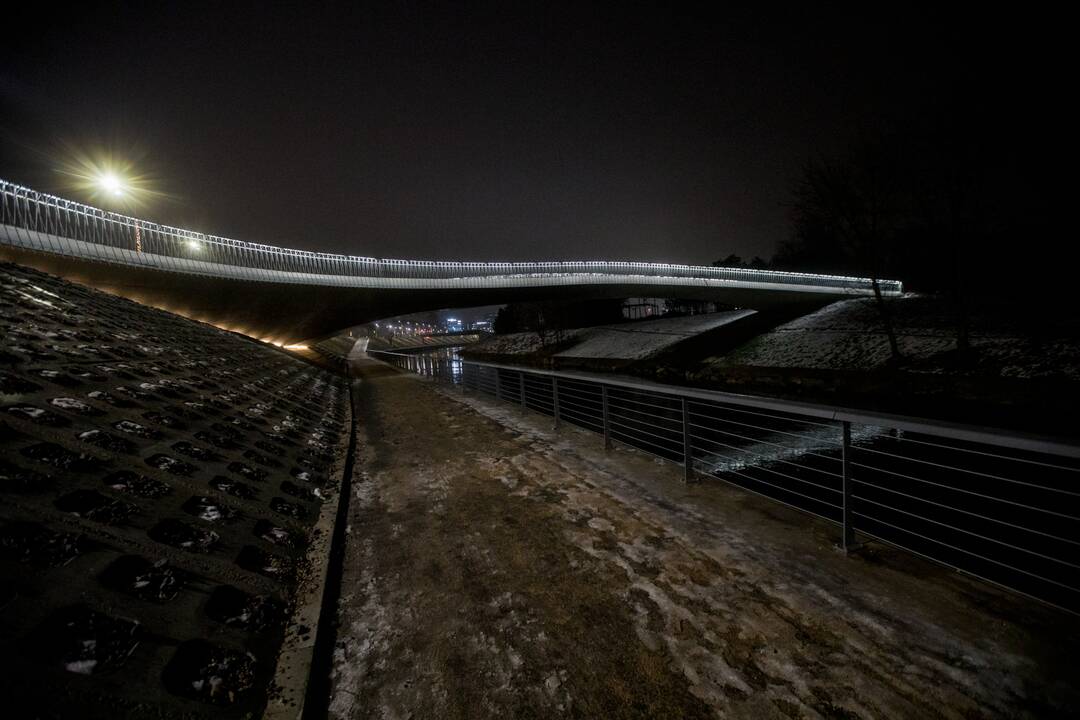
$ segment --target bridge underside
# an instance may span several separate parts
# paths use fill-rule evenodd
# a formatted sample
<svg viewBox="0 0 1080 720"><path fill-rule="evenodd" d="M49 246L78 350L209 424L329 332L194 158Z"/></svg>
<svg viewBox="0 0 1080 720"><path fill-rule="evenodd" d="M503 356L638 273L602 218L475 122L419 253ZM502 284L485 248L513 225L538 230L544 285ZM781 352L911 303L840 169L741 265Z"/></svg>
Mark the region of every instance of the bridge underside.
<svg viewBox="0 0 1080 720"><path fill-rule="evenodd" d="M290 343L323 337L353 326L391 316L441 308L475 306L552 299L587 299L643 296L703 300L756 309L805 304L808 308L850 295L843 292L810 292L715 286L688 286L685 282L615 283L496 288L410 289L342 287L242 280L181 273L93 261L10 247L0 246L0 258L25 265L168 311L271 342Z"/></svg>

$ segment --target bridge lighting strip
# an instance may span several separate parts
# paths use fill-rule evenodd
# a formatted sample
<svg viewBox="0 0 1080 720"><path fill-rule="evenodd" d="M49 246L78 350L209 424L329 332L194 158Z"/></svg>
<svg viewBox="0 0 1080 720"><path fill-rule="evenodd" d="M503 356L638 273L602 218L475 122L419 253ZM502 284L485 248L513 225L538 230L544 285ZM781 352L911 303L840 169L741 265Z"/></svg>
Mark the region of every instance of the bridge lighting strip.
<svg viewBox="0 0 1080 720"><path fill-rule="evenodd" d="M280 269L289 272L360 277L397 277L396 272L415 279L458 279L504 275L544 277L567 275L637 276L764 283L780 285L806 285L838 289L869 290L872 280L865 277L680 264L598 260L594 261L493 262L386 259L309 251L237 240L159 224L58 197L0 179L0 224L64 238L72 230L91 231L95 239L71 238L141 255L151 244L174 243L171 253L183 250L207 258L224 256L222 260L201 260L202 263L251 267L242 261L249 260L261 271ZM881 290L889 295L902 293L902 283L896 280L878 279ZM87 228L93 222L105 223L105 228Z"/></svg>

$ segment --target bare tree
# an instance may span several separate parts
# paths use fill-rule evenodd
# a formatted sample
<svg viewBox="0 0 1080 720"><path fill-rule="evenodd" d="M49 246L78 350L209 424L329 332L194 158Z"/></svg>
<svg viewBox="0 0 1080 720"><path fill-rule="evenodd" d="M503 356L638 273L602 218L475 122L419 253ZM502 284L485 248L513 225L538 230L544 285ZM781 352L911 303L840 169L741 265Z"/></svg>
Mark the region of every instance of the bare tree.
<svg viewBox="0 0 1080 720"><path fill-rule="evenodd" d="M981 158L966 145L963 134L958 128L949 127L948 131L930 136L920 154L922 161L912 192L917 206L916 213L923 232L936 241L940 260L946 269L946 277L938 279L936 290L945 290L952 302L956 315L957 354L962 358L971 354L966 268L971 239L986 234L985 224L991 213L983 198L989 194L980 179L983 170Z"/></svg>
<svg viewBox="0 0 1080 720"><path fill-rule="evenodd" d="M780 259L801 253L831 260L852 271L864 273L870 277L876 303L888 341L893 363L899 363L902 358L889 308L882 294L879 281L888 255L894 247L903 216L896 185L895 167L880 146L865 147L854 159L844 162L813 161L807 164L795 188L792 209L795 234L794 242L781 250Z"/></svg>

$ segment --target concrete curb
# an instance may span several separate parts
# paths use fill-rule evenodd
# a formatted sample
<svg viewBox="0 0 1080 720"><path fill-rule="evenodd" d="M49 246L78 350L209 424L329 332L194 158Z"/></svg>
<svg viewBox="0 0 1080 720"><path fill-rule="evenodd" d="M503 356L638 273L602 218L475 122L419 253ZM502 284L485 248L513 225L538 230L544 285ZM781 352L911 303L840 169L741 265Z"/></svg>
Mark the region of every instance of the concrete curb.
<svg viewBox="0 0 1080 720"><path fill-rule="evenodd" d="M340 464L334 468L334 474L342 477L335 502L327 502L322 505L319 517L311 532L312 540L299 578L294 611L289 621L269 693L269 698L263 717L267 720L299 720L303 715L313 667L318 636L336 536L335 526L343 504L347 502L350 485L345 475L351 471L353 465L351 456L355 451L356 418L355 409L350 396L347 432L339 446Z"/></svg>

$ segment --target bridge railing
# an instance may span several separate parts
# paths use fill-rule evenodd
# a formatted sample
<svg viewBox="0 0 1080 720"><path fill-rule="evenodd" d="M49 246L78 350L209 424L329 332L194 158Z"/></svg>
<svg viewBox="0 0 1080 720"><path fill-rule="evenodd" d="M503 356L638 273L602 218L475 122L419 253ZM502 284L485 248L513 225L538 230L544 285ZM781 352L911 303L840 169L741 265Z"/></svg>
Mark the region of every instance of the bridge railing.
<svg viewBox="0 0 1080 720"><path fill-rule="evenodd" d="M86 205L0 180L0 224L12 230L0 235L0 242L35 250L128 265L154 267L186 273L232 276L247 279L281 280L281 274L346 278L452 279L515 276L601 275L661 277L772 285L789 285L866 293L872 289L871 279L845 276L674 264L631 262L522 262L516 263L454 262L384 259L307 251L235 240L155 223ZM901 294L903 284L894 280L879 280L879 286L886 295Z"/></svg>
<svg viewBox="0 0 1080 720"><path fill-rule="evenodd" d="M432 357L381 352L378 357L408 369L552 418L556 426L566 423L600 434L608 447L616 442L683 466L686 479L716 478L836 524L839 544L846 549L867 538L884 542L980 578L1078 613L1080 605L1080 444L952 423L775 399L664 385L636 379L534 369L463 360L450 354Z"/></svg>

